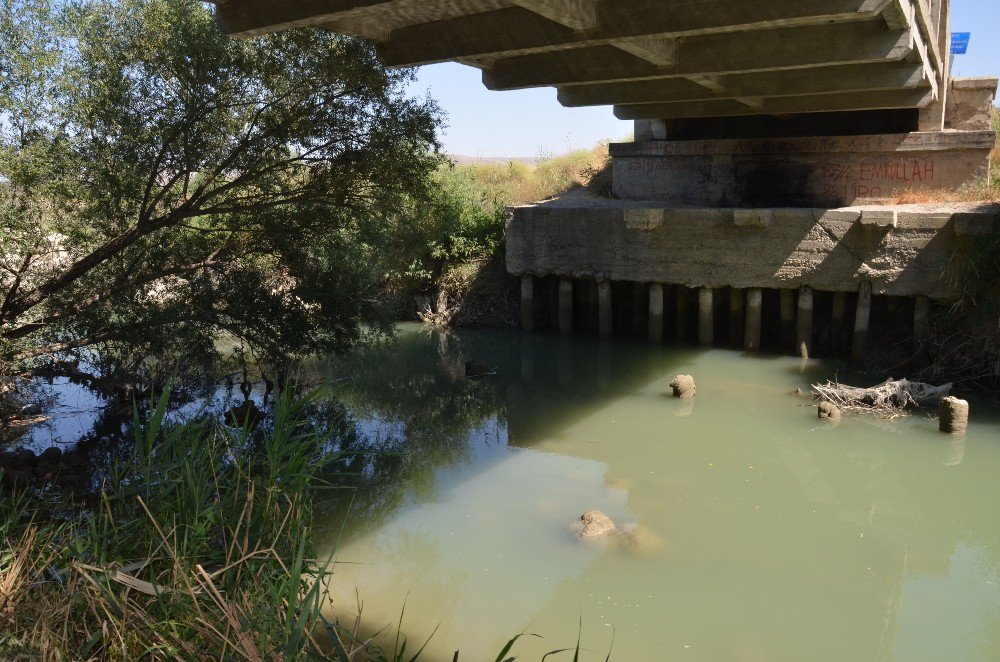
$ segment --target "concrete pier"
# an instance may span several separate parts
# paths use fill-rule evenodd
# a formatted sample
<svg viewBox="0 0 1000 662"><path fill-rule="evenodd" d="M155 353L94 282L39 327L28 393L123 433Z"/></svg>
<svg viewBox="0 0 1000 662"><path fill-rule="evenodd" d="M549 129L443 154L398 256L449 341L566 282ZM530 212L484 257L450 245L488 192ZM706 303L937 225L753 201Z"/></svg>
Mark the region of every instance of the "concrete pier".
<svg viewBox="0 0 1000 662"><path fill-rule="evenodd" d="M813 324L814 300L813 292L811 288L807 286L803 286L800 291L798 302L797 335L796 343L798 355L803 358L809 358L812 354Z"/></svg>
<svg viewBox="0 0 1000 662"><path fill-rule="evenodd" d="M653 343L662 343L664 335L664 289L662 284L658 283L651 283L649 290L649 341Z"/></svg>
<svg viewBox="0 0 1000 662"><path fill-rule="evenodd" d="M915 300L914 318L913 341L914 349L919 350L927 340L929 333L929 329L931 309L931 301L927 297L919 296Z"/></svg>
<svg viewBox="0 0 1000 662"><path fill-rule="evenodd" d="M613 333L612 296L611 282L607 280L598 280L599 335L604 338L610 337Z"/></svg>
<svg viewBox="0 0 1000 662"><path fill-rule="evenodd" d="M559 285L559 330L561 334L571 334L573 330L573 292L574 288L572 278L560 278Z"/></svg>
<svg viewBox="0 0 1000 662"><path fill-rule="evenodd" d="M699 292L698 334L699 344L703 347L712 347L714 343L714 290L710 287L700 287Z"/></svg>
<svg viewBox="0 0 1000 662"><path fill-rule="evenodd" d="M738 347L742 347L745 327L744 314L744 290L737 288L730 289L730 298L729 343L734 346Z"/></svg>
<svg viewBox="0 0 1000 662"><path fill-rule="evenodd" d="M534 331L535 326L534 287L534 276L527 274L521 276L521 326L524 331Z"/></svg>
<svg viewBox="0 0 1000 662"><path fill-rule="evenodd" d="M689 340L689 327L690 305L690 289L680 284L676 289L676 342L683 343Z"/></svg>
<svg viewBox="0 0 1000 662"><path fill-rule="evenodd" d="M859 363L864 360L867 350L868 337L872 300L872 282L863 280L859 289L851 358L852 362Z"/></svg>
<svg viewBox="0 0 1000 662"><path fill-rule="evenodd" d="M648 334L648 323L644 323L649 314L646 314L649 305L647 289L645 283L635 281L632 285L632 335L637 338Z"/></svg>
<svg viewBox="0 0 1000 662"><path fill-rule="evenodd" d="M787 349L791 348L795 338L795 331L794 291L783 288L780 291L781 340L782 348Z"/></svg>
<svg viewBox="0 0 1000 662"><path fill-rule="evenodd" d="M844 347L844 336L846 323L847 309L847 293L842 291L834 292L833 299L831 329L831 342L833 353L836 355L842 354Z"/></svg>
<svg viewBox="0 0 1000 662"><path fill-rule="evenodd" d="M744 345L745 351L755 352L760 351L762 319L762 303L763 297L761 288L749 288L746 293L746 309L745 324Z"/></svg>

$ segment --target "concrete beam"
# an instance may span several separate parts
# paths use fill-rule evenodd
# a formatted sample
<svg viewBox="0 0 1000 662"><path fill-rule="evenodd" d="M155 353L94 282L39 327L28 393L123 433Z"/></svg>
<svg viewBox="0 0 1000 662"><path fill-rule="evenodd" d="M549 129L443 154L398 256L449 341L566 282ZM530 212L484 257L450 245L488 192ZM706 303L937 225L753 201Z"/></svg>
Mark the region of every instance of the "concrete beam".
<svg viewBox="0 0 1000 662"><path fill-rule="evenodd" d="M555 85L617 82L675 76L700 76L782 70L843 64L876 63L902 60L912 49L910 32L888 32L880 23L868 22L802 27L689 37L679 42L674 66L658 66L612 46L590 47L499 59L484 74L484 84L493 91Z"/></svg>
<svg viewBox="0 0 1000 662"><path fill-rule="evenodd" d="M662 78L597 85L576 85L560 88L558 97L562 105L570 107L596 105L664 103L746 97L762 98L815 95L819 94L925 88L928 84L921 68L905 62L881 64L845 65L829 67L718 76L707 80L712 87L688 78Z"/></svg>
<svg viewBox="0 0 1000 662"><path fill-rule="evenodd" d="M598 16L597 12L598 0L512 0L514 4L536 13L550 20L561 24L574 30L583 31L596 29L598 24Z"/></svg>
<svg viewBox="0 0 1000 662"><path fill-rule="evenodd" d="M640 58L657 66L666 67L675 65L677 56L677 39L667 36L648 36L617 40L612 44L625 52Z"/></svg>
<svg viewBox="0 0 1000 662"><path fill-rule="evenodd" d="M276 32L301 27L317 25L340 16L347 12L364 8L386 8L393 4L393 0L300 0L296 2L272 2L268 0L250 0L224 1L217 2L216 17L223 32L230 35L245 37Z"/></svg>
<svg viewBox="0 0 1000 662"><path fill-rule="evenodd" d="M723 99L719 100L662 104L643 104L621 105L615 107L615 115L620 119L627 120L661 118L719 117L725 116L846 111L924 107L933 102L933 92L917 89L815 95L764 99L758 107L749 106L738 100Z"/></svg>
<svg viewBox="0 0 1000 662"><path fill-rule="evenodd" d="M584 21L550 20L559 13L553 10L548 17L530 2L516 2L516 7L464 15L451 20L403 26L393 31L380 53L389 66L407 66L465 58L485 58L494 59L585 46L615 45L617 41L646 37L664 38L747 31L779 27L818 25L871 19L878 15L878 8L870 6L865 0L774 0L763 5L742 0L673 0L665 12L663 3L646 0L613 0L594 5L597 13L593 29L576 27L590 24L590 15Z"/></svg>

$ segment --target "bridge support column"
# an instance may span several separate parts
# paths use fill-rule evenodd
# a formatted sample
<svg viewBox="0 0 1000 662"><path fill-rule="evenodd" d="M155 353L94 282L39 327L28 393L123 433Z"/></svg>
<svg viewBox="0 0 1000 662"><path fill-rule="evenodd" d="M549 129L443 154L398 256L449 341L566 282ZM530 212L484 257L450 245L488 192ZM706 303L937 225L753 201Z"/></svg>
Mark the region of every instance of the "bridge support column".
<svg viewBox="0 0 1000 662"><path fill-rule="evenodd" d="M698 332L699 340L699 344L704 347L711 347L714 343L714 290L710 287L701 287L699 290L699 327Z"/></svg>
<svg viewBox="0 0 1000 662"><path fill-rule="evenodd" d="M685 343L688 339L688 325L690 306L690 289L683 285L678 285L676 289L676 339L678 343Z"/></svg>
<svg viewBox="0 0 1000 662"><path fill-rule="evenodd" d="M653 343L661 343L663 339L664 299L664 291L662 283L653 283L650 285L649 300L649 340Z"/></svg>
<svg viewBox="0 0 1000 662"><path fill-rule="evenodd" d="M759 288L750 288L746 294L746 312L744 342L744 348L750 352L756 352L760 350L761 329L762 321L762 290Z"/></svg>
<svg viewBox="0 0 1000 662"><path fill-rule="evenodd" d="M738 347L742 346L744 327L744 290L733 287L730 291L730 313L729 340L730 344Z"/></svg>
<svg viewBox="0 0 1000 662"><path fill-rule="evenodd" d="M598 285L599 331L599 335L605 338L610 337L613 332L612 299L611 281L607 280L599 280Z"/></svg>
<svg viewBox="0 0 1000 662"><path fill-rule="evenodd" d="M808 286L804 285L800 291L798 303L797 336L796 342L798 355L803 358L810 358L812 351L814 297L812 289Z"/></svg>
<svg viewBox="0 0 1000 662"><path fill-rule="evenodd" d="M831 330L831 334L832 350L835 355L840 355L843 350L843 346L844 334L847 310L847 292L838 291L834 293L833 298Z"/></svg>
<svg viewBox="0 0 1000 662"><path fill-rule="evenodd" d="M632 282L632 335L635 337L641 337L647 330L644 321L645 317L644 312L648 307L648 296L646 292L645 284L640 282Z"/></svg>
<svg viewBox="0 0 1000 662"><path fill-rule="evenodd" d="M868 281L863 281L860 286L857 306L851 360L856 363L860 363L866 356L872 300L872 284Z"/></svg>
<svg viewBox="0 0 1000 662"><path fill-rule="evenodd" d="M522 330L529 332L535 330L534 286L534 277L529 274L521 275L521 322Z"/></svg>
<svg viewBox="0 0 1000 662"><path fill-rule="evenodd" d="M571 278L560 278L559 285L559 330L561 334L571 334L573 330L573 282Z"/></svg>
<svg viewBox="0 0 1000 662"><path fill-rule="evenodd" d="M794 303L794 294L793 290L787 289L780 289L780 296L781 334L781 341L783 349L791 347L795 338Z"/></svg>
<svg viewBox="0 0 1000 662"><path fill-rule="evenodd" d="M918 350L922 348L928 337L929 333L929 321L931 310L931 303L930 299L924 296L918 296L915 301L913 340L914 348Z"/></svg>

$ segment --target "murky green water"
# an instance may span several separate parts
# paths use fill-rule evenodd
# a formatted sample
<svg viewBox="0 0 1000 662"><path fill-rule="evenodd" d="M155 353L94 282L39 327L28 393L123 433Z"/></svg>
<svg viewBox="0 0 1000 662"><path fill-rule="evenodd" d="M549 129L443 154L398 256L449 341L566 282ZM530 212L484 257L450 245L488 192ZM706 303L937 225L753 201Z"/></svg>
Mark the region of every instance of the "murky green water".
<svg viewBox="0 0 1000 662"><path fill-rule="evenodd" d="M811 405L790 393L828 375L826 367L787 358L753 358L722 350L651 348L640 344L488 332L441 336L410 328L396 348L368 354L349 367L331 366L335 374L353 374L345 389L349 404L371 433L397 452L385 461L390 484L359 495L357 525L344 531L337 554L335 611L346 620L355 612L355 588L361 596L365 622L375 629L397 621L405 601L404 630L412 652L438 627L423 659L493 660L510 637L522 631L542 635L521 640L514 651L524 660L538 660L548 651L575 645L581 619L584 659L651 660L1000 660L1000 414L976 404L968 436L954 439L937 432L935 421L919 415L892 423L847 417L837 428L821 423ZM576 517L595 507L643 532L638 542L582 543L569 528ZM679 402L663 395L677 373L694 374L699 388L696 402ZM474 383L456 377L464 359L497 364L497 377ZM333 532L321 547L332 549Z"/></svg>

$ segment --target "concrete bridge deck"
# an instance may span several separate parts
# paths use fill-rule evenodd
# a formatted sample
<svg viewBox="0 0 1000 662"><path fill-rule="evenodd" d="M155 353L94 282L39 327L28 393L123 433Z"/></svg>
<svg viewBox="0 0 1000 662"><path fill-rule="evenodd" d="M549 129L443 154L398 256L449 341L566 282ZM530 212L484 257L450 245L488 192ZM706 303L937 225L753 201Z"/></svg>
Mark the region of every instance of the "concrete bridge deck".
<svg viewBox="0 0 1000 662"><path fill-rule="evenodd" d="M248 36L302 26L317 26L374 40L383 61L390 66L410 66L453 60L482 69L485 86L495 90L556 86L564 106L613 105L621 119L655 119L926 108L941 104L947 88L947 0L501 0L298 0L292 3L269 0L216 0L220 24L228 34Z"/></svg>

